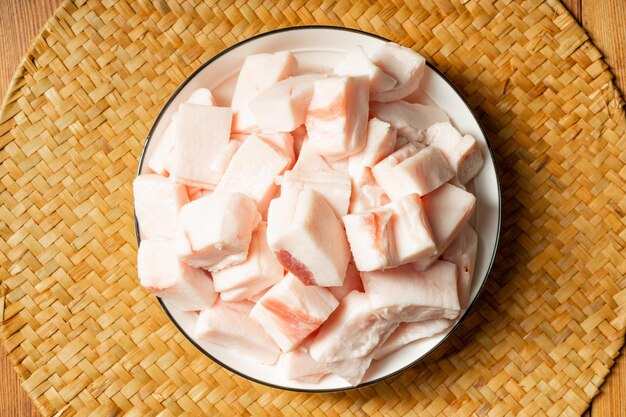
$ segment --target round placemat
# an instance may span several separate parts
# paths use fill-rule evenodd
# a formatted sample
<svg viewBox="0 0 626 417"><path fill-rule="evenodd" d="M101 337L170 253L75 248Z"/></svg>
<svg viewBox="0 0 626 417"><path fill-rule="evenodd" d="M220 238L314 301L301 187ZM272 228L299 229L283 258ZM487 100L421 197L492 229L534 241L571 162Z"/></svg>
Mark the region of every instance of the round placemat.
<svg viewBox="0 0 626 417"><path fill-rule="evenodd" d="M44 416L84 416L279 415L488 416L581 415L598 389L623 343L626 324L625 198L626 120L621 97L601 56L575 21L558 1L425 0L408 4L391 1L248 1L103 1L66 2L48 22L20 66L7 93L0 117L1 245L0 335L26 390ZM504 200L501 250L485 292L458 333L426 361L392 379L363 389L331 394L303 394L266 388L229 373L198 352L170 323L154 298L138 285L135 270L136 247L133 225L132 184L143 142L162 105L187 75L217 52L245 38L271 29L302 24L338 25L369 31L416 49L461 88L486 128L500 167Z"/></svg>

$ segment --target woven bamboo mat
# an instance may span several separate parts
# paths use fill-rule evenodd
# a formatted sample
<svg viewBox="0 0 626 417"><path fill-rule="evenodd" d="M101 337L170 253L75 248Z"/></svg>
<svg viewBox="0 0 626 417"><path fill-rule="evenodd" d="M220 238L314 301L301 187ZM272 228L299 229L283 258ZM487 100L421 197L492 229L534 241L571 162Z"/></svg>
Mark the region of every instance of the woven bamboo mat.
<svg viewBox="0 0 626 417"><path fill-rule="evenodd" d="M625 197L626 121L622 102L601 55L558 1L470 1L425 0L420 3L282 0L278 3L244 2L107 1L66 2L45 27L21 65L9 89L0 118L1 238L0 334L26 390L43 415L82 416L280 415L489 416L580 415L598 390L624 340L626 322ZM315 395L279 391L251 383L224 370L197 352L176 330L156 303L136 282L131 186L143 142L161 107L183 79L216 52L247 37L270 29L301 24L340 25L368 30L419 50L463 90L489 132L500 166L504 199L503 235L494 273L475 311L449 343L427 361L389 381L346 393Z"/></svg>

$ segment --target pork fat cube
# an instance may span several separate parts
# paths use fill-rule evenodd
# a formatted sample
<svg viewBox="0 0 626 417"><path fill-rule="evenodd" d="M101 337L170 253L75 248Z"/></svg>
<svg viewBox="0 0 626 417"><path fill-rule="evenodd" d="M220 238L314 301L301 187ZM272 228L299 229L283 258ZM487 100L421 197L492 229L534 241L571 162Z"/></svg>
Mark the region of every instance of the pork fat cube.
<svg viewBox="0 0 626 417"><path fill-rule="evenodd" d="M277 180L280 184L282 193L288 193L294 191L311 190L316 191L324 197L327 202L332 208L338 218L347 214L350 202L351 188L349 173L332 170L305 171L300 168L285 172L284 175Z"/></svg>
<svg viewBox="0 0 626 417"><path fill-rule="evenodd" d="M432 147L427 147L422 149L416 154L399 164L393 168L394 173L402 184L405 189L403 193L414 192L421 196L427 194L453 178L455 174L442 153L438 148Z"/></svg>
<svg viewBox="0 0 626 417"><path fill-rule="evenodd" d="M294 150L294 137L289 133L263 133L258 132L250 134L235 133L231 134L231 142L235 142L240 145L246 141L250 136L256 136L274 149L290 159L289 167L295 162L296 158Z"/></svg>
<svg viewBox="0 0 626 417"><path fill-rule="evenodd" d="M391 266L399 265L410 262L422 257L434 255L437 250L427 215L420 198L417 194L411 194L391 202L387 207L393 211L392 223L394 244L395 251Z"/></svg>
<svg viewBox="0 0 626 417"><path fill-rule="evenodd" d="M353 263L349 262L347 270L346 275L344 279L343 285L338 287L328 287L328 289L340 302L344 298L351 292L355 290L361 292L365 291L364 290L360 274Z"/></svg>
<svg viewBox="0 0 626 417"><path fill-rule="evenodd" d="M216 193L231 192L239 192L247 195L254 200L260 213L264 215L267 211L268 204L276 192L276 186L274 182L275 176L280 175L290 163L289 159L255 135L251 135L243 143L234 155L215 190Z"/></svg>
<svg viewBox="0 0 626 417"><path fill-rule="evenodd" d="M387 122L397 130L397 135L406 138L410 142L422 142L429 127L436 123L449 121L448 115L444 111L437 107L424 105L417 103L410 103L402 101L393 101L395 102L384 103L372 102L369 109L370 113L379 119Z"/></svg>
<svg viewBox="0 0 626 417"><path fill-rule="evenodd" d="M362 277L365 290L374 311L382 318L396 322L411 322L437 318L452 319L457 317L460 310L456 282L456 268L454 264L443 261L436 261L429 269L423 272L418 272L408 265L403 265L399 267L380 271L362 272Z"/></svg>
<svg viewBox="0 0 626 417"><path fill-rule="evenodd" d="M200 198L185 205L180 212L176 238L178 255L182 261L194 267L215 271L233 265L244 262L246 260L253 231L259 224L261 217L253 200L244 194L240 193L214 193L209 196Z"/></svg>
<svg viewBox="0 0 626 417"><path fill-rule="evenodd" d="M440 149L456 173L458 180L461 184L465 184L475 176L482 168L484 161L475 139L469 135L462 136L459 131L447 122L442 123L437 123L430 126L426 132L425 142L432 146Z"/></svg>
<svg viewBox="0 0 626 417"><path fill-rule="evenodd" d="M439 252L433 255L421 257L411 262L411 266L418 272L422 272L428 269L435 261L439 259Z"/></svg>
<svg viewBox="0 0 626 417"><path fill-rule="evenodd" d="M371 172L375 179L377 184L379 184L383 190L388 189L397 198L402 197L402 188L397 182L393 168L397 166L404 161L417 153L421 148L419 144L407 143L407 144L398 149L377 163L372 167ZM386 192L389 197L393 199L393 197Z"/></svg>
<svg viewBox="0 0 626 417"><path fill-rule="evenodd" d="M365 356L326 363L323 365L333 373L341 377L352 386L356 386L360 384L371 364L377 347L373 352Z"/></svg>
<svg viewBox="0 0 626 417"><path fill-rule="evenodd" d="M287 274L279 283L275 285L258 301L249 316L259 322L266 331L284 352L288 352L298 345L311 333L321 325L338 305L338 301L327 289L316 286L303 284L299 279L292 274Z"/></svg>
<svg viewBox="0 0 626 417"><path fill-rule="evenodd" d="M397 165L414 155L418 152L424 147L419 143L406 143L405 145L397 149L392 153L372 166L373 169L377 166L387 166L392 167Z"/></svg>
<svg viewBox="0 0 626 417"><path fill-rule="evenodd" d="M176 116L176 137L174 147L174 155L171 176L177 181L187 185L210 189L214 187L222 174L213 170L211 165L216 155L229 143L231 118L231 109L227 108L186 103L182 103Z"/></svg>
<svg viewBox="0 0 626 417"><path fill-rule="evenodd" d="M324 159L324 158L319 155L311 150L310 147L305 144L301 149L299 153L299 157L294 165L293 170L295 172L330 171L331 169Z"/></svg>
<svg viewBox="0 0 626 417"><path fill-rule="evenodd" d="M266 143L271 146L289 159L288 167L292 167L296 160L294 149L294 141L293 136L289 133L257 133L257 136Z"/></svg>
<svg viewBox="0 0 626 417"><path fill-rule="evenodd" d="M241 144L240 142L230 140L221 150L217 152L212 162L211 163L210 168L213 172L217 173L216 178L221 179L222 175L226 170L232 158L239 148Z"/></svg>
<svg viewBox="0 0 626 417"><path fill-rule="evenodd" d="M210 90L206 88L201 88L194 90L187 101L187 103L197 104L211 106L216 106L215 100Z"/></svg>
<svg viewBox="0 0 626 417"><path fill-rule="evenodd" d="M334 286L342 285L350 255L347 241L343 227L330 205L318 192L310 190L303 190L283 194L278 198L271 201L268 216L268 244L281 264L307 285Z"/></svg>
<svg viewBox="0 0 626 417"><path fill-rule="evenodd" d="M213 284L209 274L202 270L193 268L179 261L175 253L175 245L172 240L156 239L147 239L141 241L138 252L138 274L141 285L156 295L170 302L183 311L194 311L209 308L213 303L216 297Z"/></svg>
<svg viewBox="0 0 626 417"><path fill-rule="evenodd" d="M390 42L381 46L374 51L371 58L373 62L387 74L394 78L397 82L393 88L372 93L371 98L372 101L389 102L402 99L415 91L418 87L424 73L426 64L425 59L418 53L408 48L399 45L395 43Z"/></svg>
<svg viewBox="0 0 626 417"><path fill-rule="evenodd" d="M476 199L474 195L450 184L445 184L423 197L423 204L433 235L438 251L441 252L445 250L456 236L461 229L467 222L473 213L476 203Z"/></svg>
<svg viewBox="0 0 626 417"><path fill-rule="evenodd" d="M432 191L453 178L455 174L440 150L433 147L418 148L412 144L407 145L377 164L372 170L374 176L387 195L393 200L408 194L415 193L422 196ZM395 155L409 149L414 149L414 153L400 161Z"/></svg>
<svg viewBox="0 0 626 417"><path fill-rule="evenodd" d="M179 211L181 207L189 201L188 195L184 185L176 183L170 179L152 174L144 174L137 177L133 183L135 214L137 218L141 239L147 239L156 237L167 238L174 238Z"/></svg>
<svg viewBox="0 0 626 417"><path fill-rule="evenodd" d="M357 213L376 208L387 204L391 201L375 180L369 167L361 167L359 173L351 172L352 191L351 195L349 213Z"/></svg>
<svg viewBox="0 0 626 417"><path fill-rule="evenodd" d="M170 123L155 146L155 149L148 163L149 168L159 175L168 176L173 164L173 151L176 138L176 113L173 113ZM203 88L193 91L187 102L192 104L215 105L215 102L209 89Z"/></svg>
<svg viewBox="0 0 626 417"><path fill-rule="evenodd" d="M338 306L322 326L310 346L309 351L312 357L318 362L327 363L365 356L373 352L385 334L391 327L395 328L392 323L378 317L367 295L357 291L352 291L340 302Z"/></svg>
<svg viewBox="0 0 626 417"><path fill-rule="evenodd" d="M232 349L263 364L274 364L278 358L281 351L260 325L249 316L254 304L250 302L230 303L218 300L211 308L201 311L195 329L195 338Z"/></svg>
<svg viewBox="0 0 626 417"><path fill-rule="evenodd" d="M473 195L469 193L464 194L460 192L465 190L462 184L460 188L450 183L443 188L447 189L437 193L432 193L428 197L424 196L424 205L426 206L426 200L435 201L430 204L436 207L430 209L430 214L433 218L432 223L429 216L429 220L437 248L437 253L433 255L421 257L410 264L417 271L425 271L438 259L440 254L450 245L452 241L459 231L471 216L473 209L472 199L476 200ZM445 203L446 199L447 194L448 207L451 207L450 216L442 215L438 212L438 203L442 208ZM455 193L459 198L458 205L454 204L453 200ZM443 259L455 263L452 259ZM463 279L469 278L464 274ZM459 296L463 293L459 289ZM449 255L453 257L457 255Z"/></svg>
<svg viewBox="0 0 626 417"><path fill-rule="evenodd" d="M148 167L158 175L169 176L170 171L173 164L173 152L176 136L175 113L169 124L166 128L161 136L160 140L156 142L154 150L148 162Z"/></svg>
<svg viewBox="0 0 626 417"><path fill-rule="evenodd" d="M369 80L369 84L370 94L389 90L395 86L397 82L394 78L387 74L372 62L366 54L361 46L357 46L349 51L334 69L334 74L342 76L366 76Z"/></svg>
<svg viewBox="0 0 626 417"><path fill-rule="evenodd" d="M291 351L280 355L277 365L282 371L286 378L290 380L294 380L311 383L318 383L322 378L330 373L326 366L313 360L307 351L295 350Z"/></svg>
<svg viewBox="0 0 626 417"><path fill-rule="evenodd" d="M341 172L348 173L348 158L346 157L335 157L325 156L324 159L331 169L337 171Z"/></svg>
<svg viewBox="0 0 626 417"><path fill-rule="evenodd" d="M388 267L392 261L394 240L393 242L393 227L391 221L394 212L389 208L383 208L356 214L345 215L343 219L350 248L355 261L358 271L370 271Z"/></svg>
<svg viewBox="0 0 626 417"><path fill-rule="evenodd" d="M253 55L246 57L238 77L232 99L233 119L233 130L239 132L250 132L256 129L257 125L254 116L250 107L250 102L263 90L267 88L271 85L292 75L297 69L297 62L294 56L288 50L275 53L265 53Z"/></svg>
<svg viewBox="0 0 626 417"><path fill-rule="evenodd" d="M267 243L265 222L261 222L253 234L246 261L240 264L235 265L213 272L212 276L216 291L221 293L221 298L226 301L242 301L250 298L280 281L283 277L284 271L282 266L273 255Z"/></svg>
<svg viewBox="0 0 626 417"><path fill-rule="evenodd" d="M377 349L397 327L397 323L380 318L373 308L367 295L357 291L353 291L346 296L320 329L309 349L312 358L319 363L323 363L334 373L345 379L352 385L357 385L362 379Z"/></svg>
<svg viewBox="0 0 626 417"><path fill-rule="evenodd" d="M220 180L232 157L240 146L240 142L231 140L227 144L227 145L217 152L213 160L210 165L210 170L214 172L214 178L216 182ZM192 201L202 196L209 195L213 192L215 184L212 184L206 188L190 186L186 186L187 190L188 190L189 200Z"/></svg>
<svg viewBox="0 0 626 417"><path fill-rule="evenodd" d="M396 142L396 134L395 130L390 124L375 118L371 118L368 123L367 138L364 148L360 151L352 155L348 159L348 170L352 178L359 176L363 167L367 167L372 168L379 162L385 158L394 151Z"/></svg>
<svg viewBox="0 0 626 417"><path fill-rule="evenodd" d="M457 268L457 284L460 306L463 311L469 307L469 301L471 285L475 269L475 265L478 241L477 235L473 228L467 223L461 230L455 239L441 255L442 259L456 264Z"/></svg>
<svg viewBox="0 0 626 417"><path fill-rule="evenodd" d="M250 103L250 108L259 127L263 132L271 133L280 132L291 132L305 122L307 110L313 93L313 85L314 81L324 78L324 74L307 74L288 78L270 86L258 94Z"/></svg>
<svg viewBox="0 0 626 417"><path fill-rule="evenodd" d="M452 325L452 321L445 319L431 319L422 321L400 324L397 328L374 355L374 359L379 360L384 358L410 343L442 333Z"/></svg>
<svg viewBox="0 0 626 417"><path fill-rule="evenodd" d="M364 77L333 77L315 81L313 95L309 105L305 124L312 149L321 155L342 158L350 155L362 149L365 143L367 131L369 90L368 89L368 79Z"/></svg>
<svg viewBox="0 0 626 417"><path fill-rule="evenodd" d="M350 248L358 270L363 271L371 271L395 266L411 262L421 257L434 255L436 250L429 224L419 196L415 194L410 194L385 206L364 212L351 214L343 217Z"/></svg>

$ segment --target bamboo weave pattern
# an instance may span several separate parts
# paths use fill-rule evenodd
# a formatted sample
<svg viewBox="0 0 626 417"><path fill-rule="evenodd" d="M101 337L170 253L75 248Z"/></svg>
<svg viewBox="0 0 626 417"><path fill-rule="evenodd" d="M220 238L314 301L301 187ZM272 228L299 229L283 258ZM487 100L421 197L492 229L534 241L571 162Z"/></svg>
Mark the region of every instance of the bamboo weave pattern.
<svg viewBox="0 0 626 417"><path fill-rule="evenodd" d="M625 197L626 157L626 120L622 101L604 61L583 30L557 0L423 0L419 2L319 0L303 1L140 1L107 0L66 2L46 25L15 75L0 114L0 231L0 336L27 390L44 416L149 416L251 415L496 416L579 416L597 392L623 342L626 324ZM499 161L504 199L501 247L490 282L470 318L449 342L425 362L391 380L351 392L315 395L280 391L257 385L227 372L196 351L172 325L153 298L137 285L131 185L147 132L170 94L194 69L222 49L255 34L280 27L304 24L340 25L370 31L418 50L462 89L488 131Z"/></svg>

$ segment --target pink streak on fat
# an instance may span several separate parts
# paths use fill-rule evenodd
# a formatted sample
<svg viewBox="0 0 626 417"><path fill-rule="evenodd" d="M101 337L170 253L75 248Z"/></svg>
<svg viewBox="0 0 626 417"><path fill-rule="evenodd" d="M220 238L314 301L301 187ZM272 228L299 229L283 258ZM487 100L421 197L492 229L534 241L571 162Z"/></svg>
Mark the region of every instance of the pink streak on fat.
<svg viewBox="0 0 626 417"><path fill-rule="evenodd" d="M309 110L307 117L312 117L324 120L331 120L342 117L346 117L346 109L344 97L340 94L326 107Z"/></svg>
<svg viewBox="0 0 626 417"><path fill-rule="evenodd" d="M269 298L261 301L262 306L275 316L278 324L282 330L282 332L292 340L301 340L303 339L322 324L324 321L311 316L276 299Z"/></svg>
<svg viewBox="0 0 626 417"><path fill-rule="evenodd" d="M287 250L281 250L275 253L278 260L286 269L292 273L298 278L306 285L314 285L316 284L310 271L307 267L291 255Z"/></svg>

